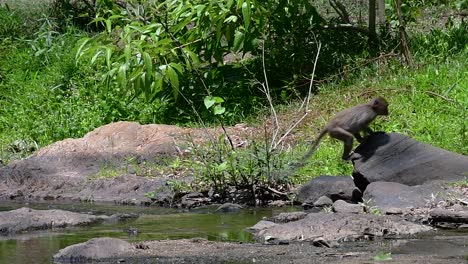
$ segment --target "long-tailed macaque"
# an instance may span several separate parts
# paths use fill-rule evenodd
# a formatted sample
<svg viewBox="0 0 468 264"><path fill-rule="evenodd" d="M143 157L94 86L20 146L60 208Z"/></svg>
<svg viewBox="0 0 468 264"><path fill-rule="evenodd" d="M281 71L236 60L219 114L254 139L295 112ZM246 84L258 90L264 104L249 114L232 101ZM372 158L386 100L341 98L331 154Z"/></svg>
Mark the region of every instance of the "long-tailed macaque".
<svg viewBox="0 0 468 264"><path fill-rule="evenodd" d="M344 110L338 113L320 132L311 148L302 159L300 165L302 165L312 155L324 136L327 134L331 137L343 141L344 147L342 158L344 160L349 160L351 151L353 146L353 137L355 137L358 142L362 142L363 138L360 134L361 130L371 134L373 132L369 127L370 123L379 115L388 115L388 102L382 97L376 97L367 103L358 105Z"/></svg>

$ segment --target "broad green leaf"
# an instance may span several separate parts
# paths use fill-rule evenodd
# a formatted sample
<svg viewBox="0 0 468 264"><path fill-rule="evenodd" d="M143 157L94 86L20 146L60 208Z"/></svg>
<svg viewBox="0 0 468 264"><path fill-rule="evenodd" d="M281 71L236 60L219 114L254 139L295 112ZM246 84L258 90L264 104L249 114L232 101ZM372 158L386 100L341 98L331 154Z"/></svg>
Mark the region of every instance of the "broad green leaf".
<svg viewBox="0 0 468 264"><path fill-rule="evenodd" d="M233 23L237 22L238 18L237 16L233 15L230 16L224 20L224 23L229 23L233 22Z"/></svg>
<svg viewBox="0 0 468 264"><path fill-rule="evenodd" d="M140 80L139 80L141 84L141 88L144 89L146 88L148 82L147 81L147 77L151 75L151 73L147 74L147 72L142 72L139 77Z"/></svg>
<svg viewBox="0 0 468 264"><path fill-rule="evenodd" d="M234 0L228 0L226 4L226 8L229 9L231 8L234 3Z"/></svg>
<svg viewBox="0 0 468 264"><path fill-rule="evenodd" d="M75 56L75 60L78 61L81 57L83 55L85 46L90 42L91 38L86 38L81 44L79 47Z"/></svg>
<svg viewBox="0 0 468 264"><path fill-rule="evenodd" d="M248 30L249 28L251 17L251 5L250 0L246 0L242 5L242 11L244 22L245 29Z"/></svg>
<svg viewBox="0 0 468 264"><path fill-rule="evenodd" d="M176 63L172 62L168 65L171 65L169 66L175 69L180 73L183 73L184 72L184 68L180 65Z"/></svg>
<svg viewBox="0 0 468 264"><path fill-rule="evenodd" d="M216 103L212 96L206 96L204 99L204 104L206 108L207 109L208 109L214 105Z"/></svg>
<svg viewBox="0 0 468 264"><path fill-rule="evenodd" d="M242 46L244 41L245 35L243 32L239 31L236 30L234 38L233 49L233 51L239 51Z"/></svg>
<svg viewBox="0 0 468 264"><path fill-rule="evenodd" d="M90 63L93 64L94 64L98 57L103 54L103 51L102 50L98 50L100 51L96 52L92 58Z"/></svg>
<svg viewBox="0 0 468 264"><path fill-rule="evenodd" d="M147 99L149 99L151 100L155 98L157 94L161 92L163 87L163 81L164 79L160 72L156 72L154 73L155 79L151 86L152 87L151 94L147 94Z"/></svg>
<svg viewBox="0 0 468 264"><path fill-rule="evenodd" d="M222 163L221 163L216 166L216 170L219 172L222 172L226 170L228 165L226 161Z"/></svg>
<svg viewBox="0 0 468 264"><path fill-rule="evenodd" d="M178 32L182 29L186 27L191 21L193 19L190 17L188 17L186 18L175 26L173 28L172 26L171 32L175 33L174 34Z"/></svg>
<svg viewBox="0 0 468 264"><path fill-rule="evenodd" d="M111 68L111 63L112 49L108 47L106 49L106 62L108 70Z"/></svg>
<svg viewBox="0 0 468 264"><path fill-rule="evenodd" d="M106 23L106 28L108 33L110 34L112 31L112 23L110 19L108 19L104 22Z"/></svg>
<svg viewBox="0 0 468 264"><path fill-rule="evenodd" d="M119 68L119 70L117 74L117 80L121 87L126 87L127 83L127 75L126 77L127 70L127 66L126 64L122 64Z"/></svg>
<svg viewBox="0 0 468 264"><path fill-rule="evenodd" d="M130 62L131 54L131 49L130 45L126 45L124 49L125 61L125 63L129 63Z"/></svg>
<svg viewBox="0 0 468 264"><path fill-rule="evenodd" d="M120 18L124 18L123 17L122 15L113 15L108 18L111 20L115 20Z"/></svg>
<svg viewBox="0 0 468 264"><path fill-rule="evenodd" d="M153 66L151 57L147 52L143 52L143 60L145 67L146 71L150 73L153 71Z"/></svg>
<svg viewBox="0 0 468 264"><path fill-rule="evenodd" d="M224 107L220 105L217 105L215 106L213 111L215 115L221 115L225 113L225 107Z"/></svg>
<svg viewBox="0 0 468 264"><path fill-rule="evenodd" d="M224 99L220 97L214 96L216 97L212 97L212 101L213 100L217 103L223 103L224 101Z"/></svg>
<svg viewBox="0 0 468 264"><path fill-rule="evenodd" d="M219 21L218 21L216 29L216 41L218 44L221 40L221 38L223 31L222 29L224 25L222 20L221 20Z"/></svg>
<svg viewBox="0 0 468 264"><path fill-rule="evenodd" d="M188 56L191 61L191 65L192 63L195 67L196 66L200 63L200 61L197 55L187 47L185 47L184 49L183 47L183 52ZM189 61L188 63L187 61L187 65L190 65Z"/></svg>
<svg viewBox="0 0 468 264"><path fill-rule="evenodd" d="M136 77L132 82L133 87L135 94L137 94L141 93L141 75L140 75Z"/></svg>
<svg viewBox="0 0 468 264"><path fill-rule="evenodd" d="M174 98L177 99L179 91L179 81L177 72L171 67L167 67L167 69L166 73L169 78L170 81L173 88L173 90Z"/></svg>
<svg viewBox="0 0 468 264"><path fill-rule="evenodd" d="M206 5L197 5L193 7L194 11L195 9L197 14L197 17L201 17L206 7Z"/></svg>

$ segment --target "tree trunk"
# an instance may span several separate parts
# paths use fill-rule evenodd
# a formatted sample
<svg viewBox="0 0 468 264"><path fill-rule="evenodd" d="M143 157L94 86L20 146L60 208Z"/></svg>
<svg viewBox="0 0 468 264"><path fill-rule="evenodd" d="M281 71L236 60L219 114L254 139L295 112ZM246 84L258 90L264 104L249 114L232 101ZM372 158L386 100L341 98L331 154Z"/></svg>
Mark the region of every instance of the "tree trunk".
<svg viewBox="0 0 468 264"><path fill-rule="evenodd" d="M407 39L407 35L405 29L405 27L401 12L401 0L395 0L396 6L396 8L399 24L400 44L401 50L404 56L406 64L411 68L413 68L413 63L410 52Z"/></svg>
<svg viewBox="0 0 468 264"><path fill-rule="evenodd" d="M369 48L371 52L374 51L375 53L378 49L378 40L376 30L376 0L369 0L369 16L368 20L369 38L368 42Z"/></svg>
<svg viewBox="0 0 468 264"><path fill-rule="evenodd" d="M378 23L380 27L382 27L386 26L385 6L385 0L378 0L378 13L377 15L378 19Z"/></svg>

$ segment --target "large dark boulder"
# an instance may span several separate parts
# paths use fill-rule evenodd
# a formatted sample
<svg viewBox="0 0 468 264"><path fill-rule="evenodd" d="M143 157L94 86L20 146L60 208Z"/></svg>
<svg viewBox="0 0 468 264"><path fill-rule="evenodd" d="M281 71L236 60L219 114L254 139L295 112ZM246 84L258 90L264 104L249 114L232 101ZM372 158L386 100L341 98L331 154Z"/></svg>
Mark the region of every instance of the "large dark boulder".
<svg viewBox="0 0 468 264"><path fill-rule="evenodd" d="M356 202L360 201L361 195L360 191L354 186L353 179L348 176L321 176L311 180L300 187L297 195L296 200L301 203L313 205L320 197L324 196L329 197L332 201L341 200Z"/></svg>
<svg viewBox="0 0 468 264"><path fill-rule="evenodd" d="M369 183L380 181L395 182L407 185L420 185L427 182L434 181L456 181L465 179L468 172L468 157L425 144L397 133L374 133L368 137L361 145L357 147L353 156L354 171L353 176L356 186L364 190Z"/></svg>
<svg viewBox="0 0 468 264"><path fill-rule="evenodd" d="M429 184L414 186L410 186L393 182L373 182L368 185L364 193L363 198L366 201L370 201L372 206L376 206L385 211L391 208L402 208L400 209L411 208L424 207L432 202L436 202L446 197L447 197L446 192L439 184Z"/></svg>

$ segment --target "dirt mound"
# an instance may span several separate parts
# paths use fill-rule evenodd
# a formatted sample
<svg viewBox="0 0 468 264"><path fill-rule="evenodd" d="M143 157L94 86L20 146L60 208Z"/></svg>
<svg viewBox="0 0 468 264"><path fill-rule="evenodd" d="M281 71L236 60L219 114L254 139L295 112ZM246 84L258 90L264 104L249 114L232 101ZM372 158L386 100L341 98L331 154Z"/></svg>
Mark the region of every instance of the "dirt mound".
<svg viewBox="0 0 468 264"><path fill-rule="evenodd" d="M29 199L56 199L63 198L92 201L108 201L137 203L150 200L144 194L165 185L166 181L157 175L149 175L152 177L142 177L131 171L124 169L120 175L115 175L106 179L94 179L93 177L104 169L118 170L130 162L137 164L148 162L157 165L165 161L170 157L183 154L191 142L197 143L209 140L217 140L222 131L221 129L197 129L181 128L176 126L151 124L143 125L133 122L117 122L100 127L77 139L67 139L52 144L41 149L26 159L15 161L0 169L0 199L24 198ZM227 129L237 145L247 142L237 135L249 133L247 128L240 126Z"/></svg>

